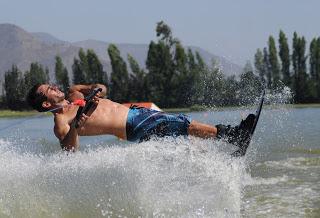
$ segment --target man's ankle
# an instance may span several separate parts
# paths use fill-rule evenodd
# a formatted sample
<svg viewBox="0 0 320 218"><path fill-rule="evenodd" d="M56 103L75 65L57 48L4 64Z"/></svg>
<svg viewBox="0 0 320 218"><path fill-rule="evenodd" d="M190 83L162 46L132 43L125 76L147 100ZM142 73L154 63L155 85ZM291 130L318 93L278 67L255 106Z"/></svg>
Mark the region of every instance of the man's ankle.
<svg viewBox="0 0 320 218"><path fill-rule="evenodd" d="M217 135L215 136L219 139L221 139L225 137L227 132L227 129L231 126L226 126L222 124L218 124L217 126L216 124L217 131Z"/></svg>

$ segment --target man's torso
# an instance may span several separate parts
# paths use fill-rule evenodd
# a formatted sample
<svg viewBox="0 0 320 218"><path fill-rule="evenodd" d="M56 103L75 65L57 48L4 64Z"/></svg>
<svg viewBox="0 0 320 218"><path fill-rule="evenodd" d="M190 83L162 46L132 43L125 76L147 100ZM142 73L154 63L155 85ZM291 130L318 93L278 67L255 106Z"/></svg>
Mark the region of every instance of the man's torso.
<svg viewBox="0 0 320 218"><path fill-rule="evenodd" d="M79 135L83 136L98 135L107 134L111 134L123 139L126 139L126 127L127 117L129 109L121 104L113 102L107 99L100 99L99 103L94 111L86 122L83 127L78 130ZM66 109L63 113L55 115L58 116L62 116L62 120L67 120L69 125L76 115L79 106L72 105ZM56 121L55 125L59 125Z"/></svg>

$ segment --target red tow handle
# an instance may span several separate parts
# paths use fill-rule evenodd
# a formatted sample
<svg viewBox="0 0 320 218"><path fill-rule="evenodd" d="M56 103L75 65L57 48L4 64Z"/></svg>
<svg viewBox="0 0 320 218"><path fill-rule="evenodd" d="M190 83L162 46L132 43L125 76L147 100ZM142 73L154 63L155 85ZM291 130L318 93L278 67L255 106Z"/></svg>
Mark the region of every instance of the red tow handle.
<svg viewBox="0 0 320 218"><path fill-rule="evenodd" d="M86 103L87 102L83 99L78 99L72 102L73 105L77 105L81 107L84 107Z"/></svg>

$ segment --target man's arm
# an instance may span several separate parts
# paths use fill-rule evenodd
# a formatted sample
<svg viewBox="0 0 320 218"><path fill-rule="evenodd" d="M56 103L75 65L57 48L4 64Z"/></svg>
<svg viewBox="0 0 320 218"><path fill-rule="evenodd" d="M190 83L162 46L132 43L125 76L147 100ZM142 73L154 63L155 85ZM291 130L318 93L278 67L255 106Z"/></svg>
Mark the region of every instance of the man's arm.
<svg viewBox="0 0 320 218"><path fill-rule="evenodd" d="M80 92L85 95L85 96L89 94L96 88L100 88L103 90L99 93L99 97L103 98L104 97L105 97L107 93L107 89L105 85L99 84L93 84L91 85L76 85L72 86L69 90L69 93L70 95L76 92Z"/></svg>
<svg viewBox="0 0 320 218"><path fill-rule="evenodd" d="M60 140L60 144L63 149L64 150L71 151L75 151L79 149L79 138L77 130L75 127L75 125L69 125L69 130L65 136L66 137L61 138Z"/></svg>
<svg viewBox="0 0 320 218"><path fill-rule="evenodd" d="M56 117L55 122L54 133L59 140L62 148L65 150L70 151L75 151L79 149L79 136L77 130L75 126L75 121L74 121L70 124L67 122ZM84 125L85 121L89 118L84 114L83 114L80 119L78 123L80 128Z"/></svg>

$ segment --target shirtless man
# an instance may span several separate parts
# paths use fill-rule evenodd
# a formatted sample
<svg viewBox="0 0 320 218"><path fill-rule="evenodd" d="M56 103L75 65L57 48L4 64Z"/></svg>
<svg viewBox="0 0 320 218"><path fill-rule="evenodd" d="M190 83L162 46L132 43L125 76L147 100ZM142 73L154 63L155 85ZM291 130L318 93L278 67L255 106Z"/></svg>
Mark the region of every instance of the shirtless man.
<svg viewBox="0 0 320 218"><path fill-rule="evenodd" d="M221 125L214 126L198 122L185 115L181 114L177 116L145 108L134 107L128 108L120 104L104 98L107 93L107 88L103 85L99 84L89 85L74 85L69 90L68 99L65 99L65 95L57 86L49 84L37 84L30 89L27 98L28 103L35 109L41 112L51 111L54 116L54 133L59 140L63 149L70 151L78 150L79 146L79 136L90 136L95 135L110 134L126 140L140 142L149 139L152 135L161 136L169 136L190 135L203 138L223 138L227 141L237 146L241 149L241 141L248 136L251 127L255 118L252 113L236 127ZM83 113L78 121L75 119L79 106L72 103L78 99L82 99L96 88L100 88L103 90L95 95L93 99L94 105L85 116Z"/></svg>

